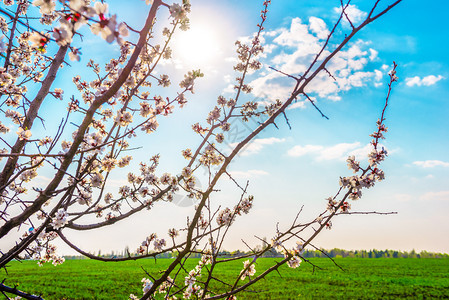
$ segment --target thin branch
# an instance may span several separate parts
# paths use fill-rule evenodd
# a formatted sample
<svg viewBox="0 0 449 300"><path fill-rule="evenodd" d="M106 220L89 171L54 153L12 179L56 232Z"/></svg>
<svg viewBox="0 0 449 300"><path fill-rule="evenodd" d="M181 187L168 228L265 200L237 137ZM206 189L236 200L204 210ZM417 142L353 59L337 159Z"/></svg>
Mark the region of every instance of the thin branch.
<svg viewBox="0 0 449 300"><path fill-rule="evenodd" d="M314 102L314 100L313 100L305 93L303 93L309 101L314 107L321 115L323 117L327 119L328 120L330 119L325 115L323 113L316 105Z"/></svg>
<svg viewBox="0 0 449 300"><path fill-rule="evenodd" d="M273 67L269 66L269 69L271 69L281 74L293 79L297 81L300 81L300 78L298 78L292 75L288 74Z"/></svg>
<svg viewBox="0 0 449 300"><path fill-rule="evenodd" d="M0 291L14 294L23 298L31 300L44 300L42 297L26 293L19 290L15 287L14 288L7 286L2 283L0 283Z"/></svg>

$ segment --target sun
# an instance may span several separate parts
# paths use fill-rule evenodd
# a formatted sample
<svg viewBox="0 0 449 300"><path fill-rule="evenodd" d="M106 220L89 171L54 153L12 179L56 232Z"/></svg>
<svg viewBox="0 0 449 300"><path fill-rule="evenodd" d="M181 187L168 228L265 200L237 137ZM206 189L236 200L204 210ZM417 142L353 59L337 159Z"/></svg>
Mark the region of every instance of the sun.
<svg viewBox="0 0 449 300"><path fill-rule="evenodd" d="M221 53L221 42L219 37L220 33L216 28L211 27L206 23L198 23L192 25L190 29L186 31L178 32L173 41L173 58L180 61L183 66L190 67L201 67L203 68L211 65L218 61Z"/></svg>

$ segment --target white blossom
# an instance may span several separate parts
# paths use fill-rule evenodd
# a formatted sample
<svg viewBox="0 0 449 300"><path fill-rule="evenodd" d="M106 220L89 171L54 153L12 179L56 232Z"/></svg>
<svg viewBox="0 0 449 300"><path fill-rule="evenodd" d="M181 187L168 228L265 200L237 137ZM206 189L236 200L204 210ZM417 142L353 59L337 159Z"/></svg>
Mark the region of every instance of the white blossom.
<svg viewBox="0 0 449 300"><path fill-rule="evenodd" d="M52 222L51 224L55 230L57 230L61 228L65 225L66 225L68 221L67 219L68 215L64 208L60 208L56 213L54 218L52 218Z"/></svg>

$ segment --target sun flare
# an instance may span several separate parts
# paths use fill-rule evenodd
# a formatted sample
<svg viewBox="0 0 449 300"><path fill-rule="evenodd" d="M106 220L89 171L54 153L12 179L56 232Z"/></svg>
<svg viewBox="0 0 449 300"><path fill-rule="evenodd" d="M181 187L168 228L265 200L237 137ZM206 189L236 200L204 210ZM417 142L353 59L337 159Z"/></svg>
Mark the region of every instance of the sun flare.
<svg viewBox="0 0 449 300"><path fill-rule="evenodd" d="M199 24L184 32L179 32L174 41L173 57L181 61L182 64L191 67L205 67L217 61L220 56L220 40L218 37L219 33L212 28L208 28L206 24Z"/></svg>

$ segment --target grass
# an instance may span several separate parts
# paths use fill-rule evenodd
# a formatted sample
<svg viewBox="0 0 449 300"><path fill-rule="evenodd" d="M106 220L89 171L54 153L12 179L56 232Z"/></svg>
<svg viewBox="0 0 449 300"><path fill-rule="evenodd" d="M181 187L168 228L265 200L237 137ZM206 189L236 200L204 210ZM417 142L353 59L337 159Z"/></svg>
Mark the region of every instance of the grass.
<svg viewBox="0 0 449 300"><path fill-rule="evenodd" d="M402 259L380 258L376 259L358 258L338 258L334 260L346 271L339 270L329 259L316 258L309 261L321 268L313 270L313 266L303 262L298 269L281 268L280 273L273 273L253 286L251 290L239 295L237 299L314 299L318 298L357 299L396 299L400 298L419 299L449 299L449 259ZM141 279L147 276L142 268L154 276L161 270L167 267L172 259L160 259L156 261L150 259L117 263L106 263L88 260L68 260L63 265L55 267L50 264L39 267L35 261L11 262L8 266L8 276L3 269L0 273L0 280L6 279L5 284L12 286L17 285L18 289L41 295L46 299L127 299L131 292L140 297L142 293ZM230 283L238 275L243 265L242 260L231 264L222 264L217 270L220 278ZM276 259L265 258L257 260L256 275L264 269L273 264ZM198 261L191 258L186 265L187 270L193 269Z"/></svg>

